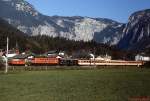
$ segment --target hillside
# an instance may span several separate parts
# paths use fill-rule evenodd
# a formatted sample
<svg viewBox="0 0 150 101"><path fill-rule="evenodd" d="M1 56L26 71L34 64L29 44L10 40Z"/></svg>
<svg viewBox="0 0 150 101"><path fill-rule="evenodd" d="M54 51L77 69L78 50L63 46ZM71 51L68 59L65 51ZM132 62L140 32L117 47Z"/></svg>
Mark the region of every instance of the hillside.
<svg viewBox="0 0 150 101"><path fill-rule="evenodd" d="M29 35L46 35L52 37L62 37L71 40L79 41L83 41L87 42L93 40L99 43L110 44L108 45L113 45L117 44L120 39L122 35L122 31L124 27L124 24L114 21L110 19L100 18L95 18L76 16L69 17L57 16L48 16L44 15L39 12L30 4L24 0L1 0L0 3L0 17L1 17L7 21L7 22L15 27L21 31Z"/></svg>
<svg viewBox="0 0 150 101"><path fill-rule="evenodd" d="M150 49L150 9L146 9L148 10L144 10L133 13L129 18L129 21L126 26L123 32L123 36L118 45L118 46L120 49L131 50L146 51L144 50Z"/></svg>

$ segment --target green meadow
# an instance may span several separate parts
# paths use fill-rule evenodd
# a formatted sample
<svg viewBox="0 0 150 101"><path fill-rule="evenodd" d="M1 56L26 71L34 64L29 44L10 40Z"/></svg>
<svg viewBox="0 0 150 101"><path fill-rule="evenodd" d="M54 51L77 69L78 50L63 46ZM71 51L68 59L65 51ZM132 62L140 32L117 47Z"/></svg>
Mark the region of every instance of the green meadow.
<svg viewBox="0 0 150 101"><path fill-rule="evenodd" d="M150 97L150 69L142 68L123 68L119 69L115 68L99 69L77 70L59 70L37 71L11 71L7 74L4 74L3 71L0 71L0 101L129 101L131 98L136 97Z"/></svg>

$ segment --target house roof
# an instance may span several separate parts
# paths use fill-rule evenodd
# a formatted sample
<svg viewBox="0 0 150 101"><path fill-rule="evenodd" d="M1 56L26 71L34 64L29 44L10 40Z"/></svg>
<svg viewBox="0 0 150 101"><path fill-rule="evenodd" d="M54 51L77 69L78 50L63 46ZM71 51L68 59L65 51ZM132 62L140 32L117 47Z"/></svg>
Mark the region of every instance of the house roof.
<svg viewBox="0 0 150 101"><path fill-rule="evenodd" d="M15 56L14 55L13 59L24 59L30 56L35 56L35 54L20 54Z"/></svg>
<svg viewBox="0 0 150 101"><path fill-rule="evenodd" d="M49 51L45 53L47 54L54 54L58 53L55 49L54 51Z"/></svg>

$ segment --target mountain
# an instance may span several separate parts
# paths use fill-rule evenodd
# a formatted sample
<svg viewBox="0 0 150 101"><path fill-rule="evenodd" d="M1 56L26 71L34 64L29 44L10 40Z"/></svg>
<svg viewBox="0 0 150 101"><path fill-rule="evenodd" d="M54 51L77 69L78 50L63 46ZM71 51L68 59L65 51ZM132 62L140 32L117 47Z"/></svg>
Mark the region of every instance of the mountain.
<svg viewBox="0 0 150 101"><path fill-rule="evenodd" d="M4 20L0 18L0 49L6 49L6 40L8 36L9 38L9 49L13 49L20 48L18 49L22 52L26 51L30 51L35 53L40 54L44 53L50 50L64 51L69 54L71 54L75 52L80 51L86 50L86 52L92 52L94 51L96 55L100 54L104 54L109 53L110 55L113 51L112 48L106 45L93 42L94 41L88 42L79 41L67 40L64 38L57 37L55 38L44 36L46 35L29 36L22 32L17 29L11 25L9 24Z"/></svg>
<svg viewBox="0 0 150 101"><path fill-rule="evenodd" d="M55 16L48 16L44 15L39 12L30 4L24 0L0 0L0 17L1 17L7 21L7 22L15 27L21 31L28 34L29 35L33 36L38 35L46 35L52 37L63 37L67 39L78 41L80 41L82 40L87 42L93 40L100 43L106 43L104 44L114 45L118 43L122 35L122 31L124 27L124 24L109 19L99 18L82 17L78 16L69 17Z"/></svg>
<svg viewBox="0 0 150 101"><path fill-rule="evenodd" d="M129 21L125 28L123 32L123 35L119 43L118 42L118 46L120 49L133 50L142 50L140 51L147 49L145 50L150 49L150 9L146 9L146 10L139 11L134 13L129 17Z"/></svg>

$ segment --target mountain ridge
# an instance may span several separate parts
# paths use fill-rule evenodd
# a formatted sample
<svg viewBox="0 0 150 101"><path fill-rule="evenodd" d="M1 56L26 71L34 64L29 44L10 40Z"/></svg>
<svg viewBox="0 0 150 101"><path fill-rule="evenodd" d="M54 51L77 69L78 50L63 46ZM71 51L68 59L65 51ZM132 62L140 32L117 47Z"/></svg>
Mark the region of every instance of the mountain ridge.
<svg viewBox="0 0 150 101"><path fill-rule="evenodd" d="M144 10L138 11L134 13L129 17L129 21L126 26L124 30L123 35L118 45L119 48L129 50L144 50L144 49L149 47L150 45L150 9L148 9Z"/></svg>
<svg viewBox="0 0 150 101"><path fill-rule="evenodd" d="M120 39L122 35L122 33L121 33L124 26L124 24L109 19L101 18L95 18L75 16L74 17L52 16L48 16L44 15L39 12L30 4L24 0L4 0L0 1L0 12L2 12L0 15L0 17L4 18L7 21L21 31L28 34L29 35L34 35L32 36L39 35L46 35L52 37L63 37L67 39L79 41L83 40L84 41L89 41L93 40L99 43L101 43L113 45L117 44ZM104 30L109 28L111 30L107 32L108 31ZM106 33L107 35L103 34ZM95 38L98 37L100 38Z"/></svg>
<svg viewBox="0 0 150 101"><path fill-rule="evenodd" d="M129 17L129 21L126 24L115 21L110 19L104 18L94 18L90 17L74 16L50 16L44 15L39 12L30 4L24 0L1 0L0 3L0 17L1 17L7 21L7 22L28 35L32 36L45 35L53 38L54 37L60 37L68 39L66 40L82 41L87 42L92 41L109 45L117 45L118 49L129 50L140 50L149 49L150 45L149 43L150 37L150 9L143 10L135 12Z"/></svg>

